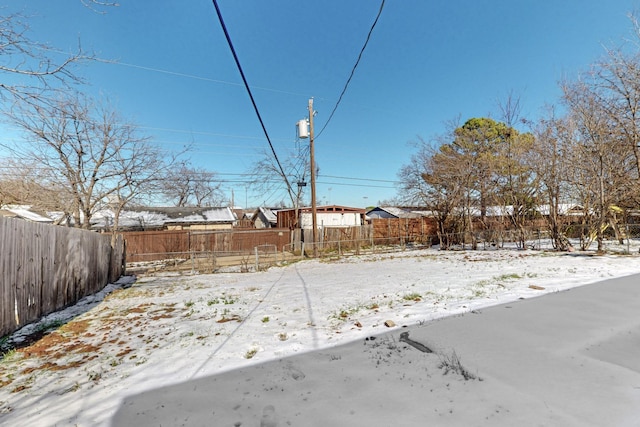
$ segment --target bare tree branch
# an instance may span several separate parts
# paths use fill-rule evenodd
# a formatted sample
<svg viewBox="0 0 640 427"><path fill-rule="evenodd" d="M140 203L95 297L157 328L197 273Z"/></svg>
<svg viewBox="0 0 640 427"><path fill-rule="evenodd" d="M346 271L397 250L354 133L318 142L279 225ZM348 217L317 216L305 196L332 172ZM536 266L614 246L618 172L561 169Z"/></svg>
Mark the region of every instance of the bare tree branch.
<svg viewBox="0 0 640 427"><path fill-rule="evenodd" d="M55 105L28 103L17 104L7 115L12 124L21 129L30 144L13 145L9 147L17 160L23 162L27 159L39 165L42 179L51 185L64 190L70 197L71 202L64 211L73 217L77 226L90 228L92 215L99 209L114 201L122 207L136 196L150 190L152 185L161 175L167 166L160 150L149 143L149 137L140 135L136 125L123 119L108 103L96 104L79 93L58 98Z"/></svg>
<svg viewBox="0 0 640 427"><path fill-rule="evenodd" d="M166 173L160 185L160 193L178 207L194 206L199 207L218 205L224 203L224 195L221 190L221 184L217 179L216 174L201 168L197 168L189 165L187 161L182 161Z"/></svg>
<svg viewBox="0 0 640 427"><path fill-rule="evenodd" d="M283 161L283 168L281 169L271 154L265 151L260 159L254 163L250 171L251 179L251 186L258 192L265 194L271 194L281 190L286 181L294 183L293 188L293 193L288 193L290 197L290 201L294 208L298 208L303 202L304 191L307 187L307 180L310 172L309 167L309 155L308 146L291 153ZM283 170L287 175L286 180L282 173Z"/></svg>
<svg viewBox="0 0 640 427"><path fill-rule="evenodd" d="M47 45L33 41L27 36L29 29L26 16L19 14L13 14L0 17L0 59L0 75L13 76L10 80L17 81L13 83L0 82L0 96L10 95L23 101L41 97L43 91L54 87L54 83L67 88L69 84L80 83L81 79L72 72L72 64L92 58L90 55L85 54L79 46L76 52L67 55L59 61L54 60L45 53L51 52Z"/></svg>
<svg viewBox="0 0 640 427"><path fill-rule="evenodd" d="M106 11L102 10L98 10L99 7L118 7L120 3L110 1L90 0L80 0L83 5L93 11L100 14L106 14Z"/></svg>

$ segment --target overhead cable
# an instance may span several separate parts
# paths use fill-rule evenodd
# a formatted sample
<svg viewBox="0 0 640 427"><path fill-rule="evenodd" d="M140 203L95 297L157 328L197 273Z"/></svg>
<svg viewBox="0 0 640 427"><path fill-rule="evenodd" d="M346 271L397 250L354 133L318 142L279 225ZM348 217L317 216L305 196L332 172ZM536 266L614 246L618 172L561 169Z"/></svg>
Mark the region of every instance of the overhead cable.
<svg viewBox="0 0 640 427"><path fill-rule="evenodd" d="M251 101L266 138L279 169L285 181L289 194L293 201L293 192L280 161L276 153L267 131L264 123L245 76L241 65L223 19L222 15L216 0L212 0L222 28L238 69L242 78L243 82Z"/></svg>
<svg viewBox="0 0 640 427"><path fill-rule="evenodd" d="M382 0L378 13L369 31L364 44L353 67L349 76L336 104L333 109L324 125L318 133L315 138L319 137L327 126L331 120L341 101L346 91L364 52L364 51L367 46L373 31L381 15L385 2L385 0Z"/></svg>

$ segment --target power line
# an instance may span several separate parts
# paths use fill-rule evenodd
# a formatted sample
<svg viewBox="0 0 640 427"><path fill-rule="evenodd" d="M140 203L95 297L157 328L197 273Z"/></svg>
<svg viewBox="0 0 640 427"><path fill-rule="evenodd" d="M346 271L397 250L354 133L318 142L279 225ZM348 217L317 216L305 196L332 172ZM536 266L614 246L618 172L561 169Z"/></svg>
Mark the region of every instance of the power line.
<svg viewBox="0 0 640 427"><path fill-rule="evenodd" d="M394 189L395 187L377 185L355 184L350 183L328 182L323 182L319 181L316 183L326 185L347 186L352 187L380 188Z"/></svg>
<svg viewBox="0 0 640 427"><path fill-rule="evenodd" d="M101 62L109 64L115 64L124 66L134 68L175 76L216 83L225 84L233 86L243 86L242 84L238 83L205 77L195 75L156 68L128 63L97 58L91 58L97 62ZM309 96L306 94L293 92L258 86L251 86L255 89L288 95L301 96Z"/></svg>
<svg viewBox="0 0 640 427"><path fill-rule="evenodd" d="M241 83L233 82L185 73L153 67L123 62L116 60L105 59L94 56L85 56L84 59L107 64L117 65L165 74L172 76L181 77L210 82L235 86L243 86ZM307 97L311 95L306 94L258 86L251 86L255 89L290 95ZM43 46L37 46L36 49L67 55L69 54L59 49Z"/></svg>
<svg viewBox="0 0 640 427"><path fill-rule="evenodd" d="M144 130L174 133L205 136L219 137L237 139L258 140L262 140L262 137L258 136L254 136L233 134L220 133L204 131L169 128L146 126L140 125L136 123L131 123L123 122L122 125L137 130ZM4 128L2 129L21 132L23 128L10 124L2 127ZM101 120L89 119L85 119L84 122L91 124L97 124L101 123ZM24 113L23 116L33 118L38 118L39 116L33 113ZM275 138L274 141L285 141L289 143L290 139L284 138Z"/></svg>
<svg viewBox="0 0 640 427"><path fill-rule="evenodd" d="M197 135L210 136L230 138L241 139L246 139L261 140L262 137L257 136L239 135L218 133L212 132L192 130L179 129L171 128L164 128L145 126L135 125L139 129L143 129L159 131L164 132L168 132L190 134ZM285 141L289 142L289 139L283 138L276 138L275 140Z"/></svg>
<svg viewBox="0 0 640 427"><path fill-rule="evenodd" d="M234 184L249 185L254 183L254 180L240 177L234 179L233 177L220 179L218 175L236 175L234 174L219 174L214 172L214 176L210 178L197 177L197 173L190 179L195 182L207 182L216 183L224 185ZM366 184L349 183L329 181L318 181L317 184L327 185L349 187L376 188L394 189L395 187L390 186ZM16 172L4 172L0 169L0 179L4 179L11 180L16 178ZM272 185L282 183L281 180L269 176L261 182ZM14 166L10 166L8 167L1 167L5 169L13 169L20 170L21 168ZM283 187L277 188L269 191L277 192ZM38 175L30 174L27 176L38 178ZM42 168L36 168L33 170L46 171Z"/></svg>
<svg viewBox="0 0 640 427"><path fill-rule="evenodd" d="M340 176L326 175L323 174L318 177L339 179L348 180L369 181L377 182L390 183L398 183L401 181L389 180L374 179L368 178L364 178L346 177Z"/></svg>
<svg viewBox="0 0 640 427"><path fill-rule="evenodd" d="M356 61L342 91L337 102L324 125L323 126L316 136L317 139L320 136L331 120L341 101L346 91L364 52L364 51L367 46L373 31L381 15L385 2L385 0L382 0L378 13L369 31L364 44L361 49Z"/></svg>
<svg viewBox="0 0 640 427"><path fill-rule="evenodd" d="M217 182L230 183L241 183L250 184L258 177L263 178L264 181L276 183L281 181L268 172L260 174L252 173L216 172L212 172L214 175L213 179L207 179L207 181L212 180ZM341 180L369 182L395 184L401 183L400 181L376 179L372 178L363 178L329 175L319 174L318 178L327 178ZM0 176L15 177L15 172L3 172L3 170L24 170L23 166L14 164L0 164ZM379 186L363 184L334 182L325 181L321 184L331 185L356 186L388 188L395 188L388 186ZM29 168L34 171L49 172L53 172L57 169L45 166L35 165ZM196 176L209 173L209 171L193 171L191 175ZM3 159L0 156L0 161Z"/></svg>
<svg viewBox="0 0 640 427"><path fill-rule="evenodd" d="M101 63L123 66L148 71L174 76L234 86L242 86L242 84L223 80L159 68L107 59L92 56L85 59ZM335 112L342 99L358 65L361 57L367 45L373 30L379 19L385 1L383 0L377 16L370 30L365 43L352 70L351 74L342 92L327 121L323 126L316 138L324 131ZM278 89L252 85L251 88L266 91L296 96L302 96L309 97L312 95ZM176 129L166 129L141 126L136 126L141 129L146 129L187 133L192 131ZM223 136L233 138L254 139L258 139L258 137L235 135L228 135L211 133L211 135ZM38 49L61 54L68 54L59 49L48 47L38 47ZM325 98L314 95L314 99L323 100L327 100ZM389 114L393 114L393 111L381 110ZM284 140L282 137L275 140ZM210 133L202 132L205 135ZM195 131L192 133L201 133Z"/></svg>
<svg viewBox="0 0 640 427"><path fill-rule="evenodd" d="M245 76L241 65L223 19L222 15L216 0L212 0L218 17L226 39L231 51L251 101L264 133L275 159L283 178L284 178L288 190L292 200L293 200L293 191L282 166L278 158L265 126Z"/></svg>

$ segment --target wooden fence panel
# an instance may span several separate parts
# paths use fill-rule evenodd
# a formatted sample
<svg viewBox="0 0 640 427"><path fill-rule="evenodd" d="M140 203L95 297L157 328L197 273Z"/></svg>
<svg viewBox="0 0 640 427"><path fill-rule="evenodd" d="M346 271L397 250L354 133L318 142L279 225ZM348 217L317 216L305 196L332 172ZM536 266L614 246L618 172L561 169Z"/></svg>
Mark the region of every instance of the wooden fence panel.
<svg viewBox="0 0 640 427"><path fill-rule="evenodd" d="M190 245L188 239L188 232L179 230L177 231L156 231L124 232L122 234L126 243L126 258L128 262L149 261L160 259L173 258L173 254L182 254L188 252Z"/></svg>
<svg viewBox="0 0 640 427"><path fill-rule="evenodd" d="M245 253L253 251L256 246L269 245L275 245L278 251L282 251L285 246L291 243L291 231L287 229L255 229L251 230L187 230L140 232L126 232L122 233L125 241L127 262L136 262L151 261L175 258L187 259L194 253L205 253L212 252L219 255Z"/></svg>
<svg viewBox="0 0 640 427"><path fill-rule="evenodd" d="M373 238L375 242L383 244L408 242L427 238L429 236L435 236L437 233L437 226L436 222L433 218L425 217L420 218L396 218L372 219L371 222L373 229Z"/></svg>
<svg viewBox="0 0 640 427"><path fill-rule="evenodd" d="M0 297L0 336L10 333L29 323L36 321L48 314L73 304L83 297L98 292L108 283L115 280L124 273L122 256L124 249L123 239L116 239L116 246L112 249L110 236L89 231L35 223L17 219L0 217Z"/></svg>

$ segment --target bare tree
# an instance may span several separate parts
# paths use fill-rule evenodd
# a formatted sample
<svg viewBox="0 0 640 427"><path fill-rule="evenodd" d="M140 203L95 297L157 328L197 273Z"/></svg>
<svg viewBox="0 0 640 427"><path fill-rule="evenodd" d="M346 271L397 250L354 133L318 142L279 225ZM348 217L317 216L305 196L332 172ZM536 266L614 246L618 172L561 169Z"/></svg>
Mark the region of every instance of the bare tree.
<svg viewBox="0 0 640 427"><path fill-rule="evenodd" d="M534 128L536 140L529 163L534 168L550 207L548 217L553 243L559 249L567 249L571 247L562 230L559 211L560 201L580 203L583 209L581 240L581 249L587 248L594 239L598 241L598 250L603 250L604 229L612 227L618 238L623 239L617 224L617 215L625 209L635 208L640 200L639 182L640 178L640 55L636 46L628 50L629 44L607 50L605 57L593 64L590 70L584 73L576 80L562 83L563 96L562 100L567 108L566 117L557 117L553 112L538 122ZM640 28L634 16L630 15L635 33L640 41Z"/></svg>
<svg viewBox="0 0 640 427"><path fill-rule="evenodd" d="M534 144L534 136L529 133L520 133L515 129L516 123L527 123L520 117L521 111L520 98L510 92L504 101L498 103L502 118L507 127L503 143L498 146L498 152L496 157L498 186L497 199L503 207L511 223L518 231L518 245L523 248L526 240L525 229L528 219L532 217L537 200L538 185L536 175L528 164L527 159Z"/></svg>
<svg viewBox="0 0 640 427"><path fill-rule="evenodd" d="M449 145L442 145L438 148L421 140L418 152L412 156L411 161L400 169L398 176L401 183L400 192L403 202L410 204L418 204L428 209L437 223L437 230L440 247L445 250L453 243L452 234L459 232L462 225L461 207L466 196L466 187L459 184L470 178L469 170L461 166L460 162L461 158L451 150Z"/></svg>
<svg viewBox="0 0 640 427"><path fill-rule="evenodd" d="M185 161L179 163L176 167L170 169L160 183L160 192L166 199L171 201L175 206L182 207L189 206L202 207L207 205L211 206L220 204L224 202L224 195L221 190L221 185L217 178L216 174L201 168L192 167Z"/></svg>
<svg viewBox="0 0 640 427"><path fill-rule="evenodd" d="M93 54L88 54L82 50L79 40L78 48L59 59L55 59L50 55L51 47L44 43L39 42L29 37L30 28L28 22L29 18L20 12L0 16L0 57L4 58L0 65L0 74L4 77L0 83L0 97L20 100L22 102L28 102L37 99L42 102L44 95L47 91L67 90L70 85L83 82L73 71L73 65L80 62L93 59ZM80 0L81 4L93 11L99 13L105 13L106 8L119 6L118 2L97 0Z"/></svg>
<svg viewBox="0 0 640 427"><path fill-rule="evenodd" d="M548 210L542 213L547 222L553 247L558 250L564 251L571 250L572 246L566 236L561 219L561 206L569 194L567 189L568 183L568 173L571 169L572 136L573 132L570 124L566 119L556 117L555 112L551 108L546 116L533 125L533 133L535 137L535 142L527 159L528 165L534 172L540 185L540 200L546 202Z"/></svg>
<svg viewBox="0 0 640 427"><path fill-rule="evenodd" d="M97 13L101 13L102 14L107 13L103 9L107 7L115 7L119 6L119 3L110 1L90 0L80 0L83 5L88 8Z"/></svg>
<svg viewBox="0 0 640 427"><path fill-rule="evenodd" d="M123 119L117 112L106 103L96 105L79 93L58 98L54 104L47 102L41 104L27 103L18 104L7 114L8 120L22 130L30 144L16 144L8 147L18 163L35 162L39 165L40 176L43 184L62 189L69 195L71 202L65 209L65 213L73 217L76 226L90 229L93 213L115 199L120 204L125 203L141 193L159 178L165 167L162 154L158 148L150 144L148 138L140 135L136 125Z"/></svg>
<svg viewBox="0 0 640 427"><path fill-rule="evenodd" d="M438 139L436 146L420 141L418 152L412 156L410 163L402 167L399 174L401 185L400 191L405 200L418 202L430 209L438 223L439 233L444 236L454 232L465 231L475 248L474 229L478 220L485 228L496 224L487 224L486 220L488 207L497 203L509 205L512 224L521 229L521 242L524 246L524 219L531 210L536 189L534 175L524 161L525 154L533 143L532 135L518 133L514 128L488 118L473 118ZM448 246L446 242L441 237L441 245Z"/></svg>
<svg viewBox="0 0 640 427"><path fill-rule="evenodd" d="M20 13L0 17L0 56L4 59L0 66L0 75L6 76L0 84L0 95L4 98L18 99L24 102L33 102L37 99L42 99L44 92L55 88L66 87L70 84L81 82L79 78L72 72L72 64L91 58L91 56L85 54L80 47L73 53L58 61L47 55L49 49L47 45L34 41L28 37L29 28L26 17Z"/></svg>
<svg viewBox="0 0 640 427"><path fill-rule="evenodd" d="M303 202L304 191L307 187L307 179L310 173L308 147L289 153L281 163L282 167L282 171L271 153L264 151L261 157L253 165L249 173L251 177L251 185L254 191L264 194L271 194L282 190L282 186L288 182L292 184L292 188L287 190L291 204L297 209ZM316 172L320 169L316 168Z"/></svg>
<svg viewBox="0 0 640 427"><path fill-rule="evenodd" d="M598 251L604 250L603 241L605 229L611 225L617 230L617 225L613 221L612 210L634 190L634 181L636 164L633 147L626 143L624 133L620 134L620 120L613 117L607 104L603 100L605 96L596 81L580 81L563 84L564 100L568 107L571 120L575 123L576 139L572 171L577 175L573 181L574 187L580 190L584 209L585 231L583 235L583 249L589 246L592 240L597 240Z"/></svg>
<svg viewBox="0 0 640 427"><path fill-rule="evenodd" d="M65 206L70 206L70 198L68 193L63 188L52 186L47 183L46 175L41 166L34 161L26 160L22 162L18 162L10 158L8 159L0 159L0 206L10 204L36 205L41 209L48 211L63 211Z"/></svg>
<svg viewBox="0 0 640 427"><path fill-rule="evenodd" d="M510 91L504 99L497 99L497 105L501 115L500 119L509 127L515 127L518 122L526 123L526 120L521 117L522 109L520 97L516 95L513 91Z"/></svg>
<svg viewBox="0 0 640 427"><path fill-rule="evenodd" d="M638 44L640 40L640 25L635 14L629 14L633 31L637 37L635 43L624 43L618 47L607 48L605 57L594 64L591 71L583 76L589 79L589 91L595 102L616 128L620 135L619 143L625 144L632 151L635 162L635 177L640 179L640 52Z"/></svg>

